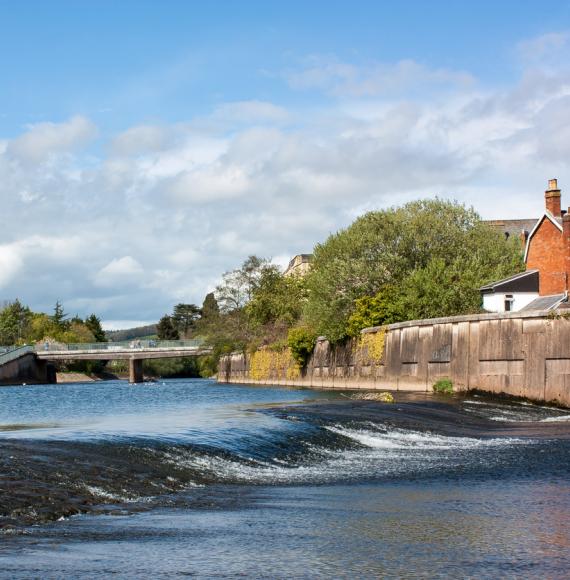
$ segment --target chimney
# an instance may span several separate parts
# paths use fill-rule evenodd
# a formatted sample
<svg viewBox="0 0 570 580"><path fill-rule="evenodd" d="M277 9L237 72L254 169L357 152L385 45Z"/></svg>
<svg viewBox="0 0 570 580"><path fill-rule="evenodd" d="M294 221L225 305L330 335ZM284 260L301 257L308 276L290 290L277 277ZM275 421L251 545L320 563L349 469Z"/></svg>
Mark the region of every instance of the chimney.
<svg viewBox="0 0 570 580"><path fill-rule="evenodd" d="M560 190L557 185L557 179L550 179L548 183L548 188L545 192L545 200L546 210L550 213L555 217L562 217L561 208L561 194Z"/></svg>

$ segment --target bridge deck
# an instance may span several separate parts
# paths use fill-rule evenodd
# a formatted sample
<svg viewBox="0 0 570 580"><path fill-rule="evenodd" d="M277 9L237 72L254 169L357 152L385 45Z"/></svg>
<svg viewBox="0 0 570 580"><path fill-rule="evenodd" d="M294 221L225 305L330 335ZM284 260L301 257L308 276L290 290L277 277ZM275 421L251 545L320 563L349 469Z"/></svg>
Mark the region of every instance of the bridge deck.
<svg viewBox="0 0 570 580"><path fill-rule="evenodd" d="M199 356L211 354L212 349L207 347L189 347L167 348L156 347L130 348L120 348L95 349L84 349L62 350L50 349L46 350L36 349L36 356L40 359L47 360L134 360Z"/></svg>

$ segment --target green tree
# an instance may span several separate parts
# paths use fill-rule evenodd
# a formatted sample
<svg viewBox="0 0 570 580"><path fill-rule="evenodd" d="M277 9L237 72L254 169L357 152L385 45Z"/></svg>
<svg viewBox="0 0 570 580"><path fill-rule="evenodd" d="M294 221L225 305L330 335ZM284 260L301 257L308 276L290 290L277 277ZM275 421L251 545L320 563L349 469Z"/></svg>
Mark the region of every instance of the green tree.
<svg viewBox="0 0 570 580"><path fill-rule="evenodd" d="M219 319L220 309L218 303L213 292L207 294L204 300L201 311L201 320L207 323Z"/></svg>
<svg viewBox="0 0 570 580"><path fill-rule="evenodd" d="M250 301L259 287L260 281L267 271L276 270L275 266L271 265L268 260L254 256L249 256L244 262L240 268L225 273L222 278L222 282L216 289L215 297L220 309L220 317L214 333L216 337L211 337L214 342L226 345L232 344L235 349L245 349L246 345L255 337L255 326L250 319L245 307Z"/></svg>
<svg viewBox="0 0 570 580"><path fill-rule="evenodd" d="M194 304L187 304L179 303L174 307L173 314L171 317L174 325L182 336L186 337L196 328L196 323L199 319L201 314L200 308Z"/></svg>
<svg viewBox="0 0 570 580"><path fill-rule="evenodd" d="M262 272L249 302L245 307L250 321L254 324L260 326L281 322L288 327L292 326L300 319L306 298L306 291L304 279L298 276L284 277L276 267L267 267Z"/></svg>
<svg viewBox="0 0 570 580"><path fill-rule="evenodd" d="M222 278L222 283L217 287L215 296L221 312L227 313L243 308L251 298L258 285L264 271L277 267L270 265L268 260L254 256L249 256L244 262L241 267L225 273Z"/></svg>
<svg viewBox="0 0 570 580"><path fill-rule="evenodd" d="M30 326L29 339L32 342L36 342L41 341L45 338L50 338L54 339L59 332L59 329L54 322L51 317L44 313L33 313Z"/></svg>
<svg viewBox="0 0 570 580"><path fill-rule="evenodd" d="M220 329L220 323L221 319L220 310L217 301L213 292L207 294L203 302L201 310L201 317L196 322L196 333L207 339L212 336L218 333Z"/></svg>
<svg viewBox="0 0 570 580"><path fill-rule="evenodd" d="M348 319L355 312L356 300L366 296L374 297L386 287L392 287L392 309L400 312L399 319L409 319L418 312L410 308L411 302L402 295L413 296L408 285L414 285L414 279L408 280L412 274L431 269L442 263L454 272L451 290L461 297L450 303L448 288L436 287L431 295L432 300L444 303L439 312L446 315L470 312L478 299L478 288L488 281L510 275L524 269L520 248L515 240L505 240L503 236L482 222L474 210L457 203L435 199L413 202L401 207L366 214L358 219L348 228L333 235L325 242L315 248L311 272L307 277L309 297L305 313L310 324L334 342L348 335Z"/></svg>
<svg viewBox="0 0 570 580"><path fill-rule="evenodd" d="M54 338L59 342L64 343L91 343L95 342L95 337L83 321L71 322L65 330L58 332Z"/></svg>
<svg viewBox="0 0 570 580"><path fill-rule="evenodd" d="M28 307L22 305L20 301L18 299L10 303L0 311L0 345L13 345L18 343L25 342L29 332L32 317L32 313Z"/></svg>
<svg viewBox="0 0 570 580"><path fill-rule="evenodd" d="M89 315L85 321L85 325L92 334L96 342L107 342L106 334L102 327L100 318L94 314Z"/></svg>
<svg viewBox="0 0 570 580"><path fill-rule="evenodd" d="M160 340L179 340L179 333L173 322L171 317L165 314L159 321L157 325L157 335Z"/></svg>
<svg viewBox="0 0 570 580"><path fill-rule="evenodd" d="M52 316L52 320L58 329L65 330L69 325L69 321L67 321L68 315L64 311L63 306L58 299L55 305L54 309L54 313Z"/></svg>

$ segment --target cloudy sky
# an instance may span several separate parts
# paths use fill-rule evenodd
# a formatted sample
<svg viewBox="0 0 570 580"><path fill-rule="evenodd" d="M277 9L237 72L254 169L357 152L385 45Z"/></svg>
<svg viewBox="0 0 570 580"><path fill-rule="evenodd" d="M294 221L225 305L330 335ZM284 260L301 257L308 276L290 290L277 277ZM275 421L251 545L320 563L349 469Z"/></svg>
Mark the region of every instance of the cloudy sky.
<svg viewBox="0 0 570 580"><path fill-rule="evenodd" d="M570 3L509 1L445 2L311 1L120 2L0 1L0 299L19 298L36 310L49 311L58 298L71 314L98 313L109 328L156 320L180 301L200 303L224 273L254 252L283 264L366 211L435 195L472 204L484 218L529 218L541 212L546 181L554 176L570 192Z"/></svg>

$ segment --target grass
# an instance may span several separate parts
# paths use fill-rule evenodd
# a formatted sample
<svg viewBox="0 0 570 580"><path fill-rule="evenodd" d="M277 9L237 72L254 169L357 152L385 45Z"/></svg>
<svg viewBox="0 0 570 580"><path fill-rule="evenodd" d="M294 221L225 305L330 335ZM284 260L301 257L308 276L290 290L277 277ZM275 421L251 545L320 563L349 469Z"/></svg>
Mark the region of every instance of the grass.
<svg viewBox="0 0 570 580"><path fill-rule="evenodd" d="M443 378L438 380L433 386L433 392L441 394L453 394L453 384L451 380L447 378Z"/></svg>

